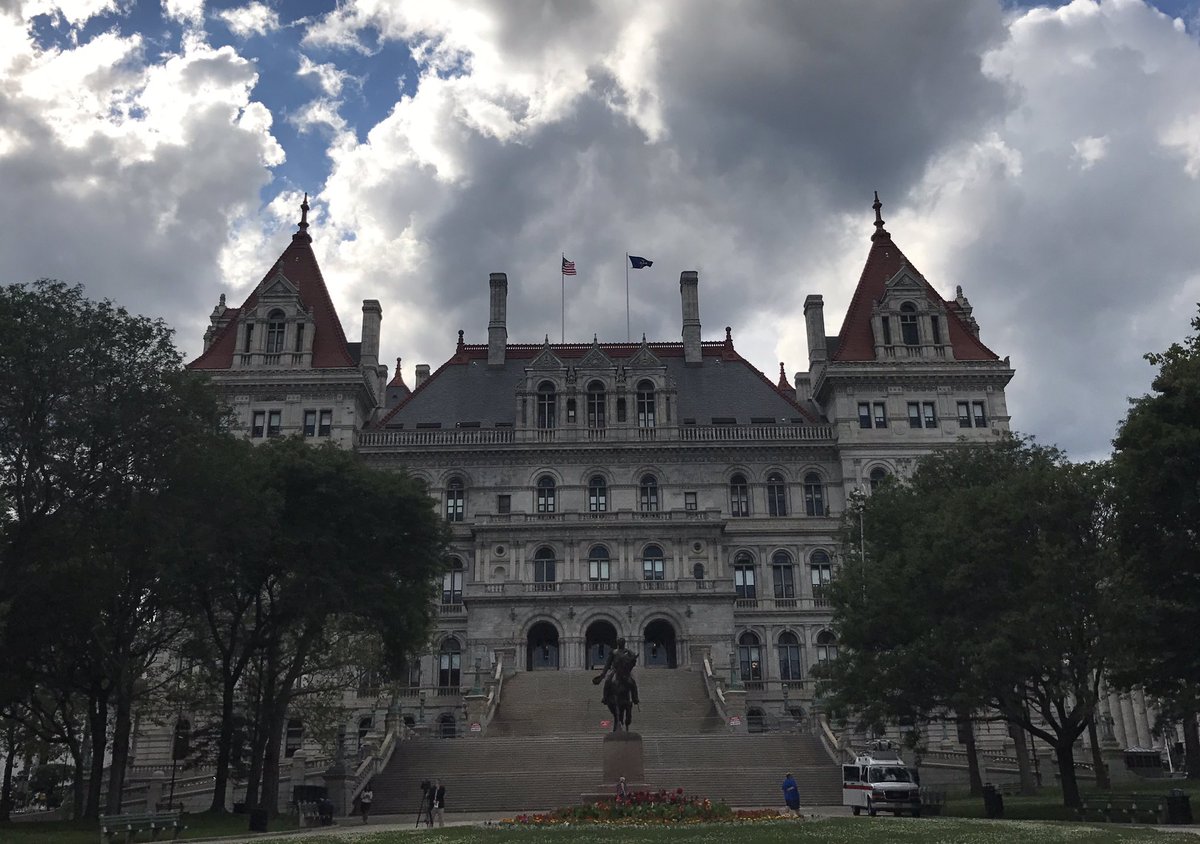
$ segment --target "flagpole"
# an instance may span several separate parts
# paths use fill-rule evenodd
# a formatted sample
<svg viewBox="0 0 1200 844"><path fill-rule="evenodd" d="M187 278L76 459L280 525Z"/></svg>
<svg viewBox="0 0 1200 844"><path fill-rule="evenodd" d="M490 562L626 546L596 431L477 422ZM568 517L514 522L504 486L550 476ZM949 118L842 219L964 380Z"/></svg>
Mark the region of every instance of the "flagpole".
<svg viewBox="0 0 1200 844"><path fill-rule="evenodd" d="M560 266L561 309L562 307L560 334L560 343L565 343L565 273L562 266L565 264L565 253L562 254Z"/></svg>
<svg viewBox="0 0 1200 844"><path fill-rule="evenodd" d="M625 253L625 265L626 287L627 322L627 343L631 341L630 322L629 284L629 258L628 253Z"/></svg>

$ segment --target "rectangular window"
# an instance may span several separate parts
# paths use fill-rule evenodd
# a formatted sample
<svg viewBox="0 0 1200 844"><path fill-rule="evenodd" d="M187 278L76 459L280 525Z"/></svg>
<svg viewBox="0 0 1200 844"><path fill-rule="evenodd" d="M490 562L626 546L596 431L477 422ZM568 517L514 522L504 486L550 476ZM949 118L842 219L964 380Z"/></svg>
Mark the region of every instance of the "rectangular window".
<svg viewBox="0 0 1200 844"><path fill-rule="evenodd" d="M321 410L319 419L318 434L319 437L327 437L331 435L332 419L332 410Z"/></svg>
<svg viewBox="0 0 1200 844"><path fill-rule="evenodd" d="M735 577L735 593L737 598L748 599L752 599L756 598L756 590L754 572L753 567L747 566L736 566L734 571Z"/></svg>
<svg viewBox="0 0 1200 844"><path fill-rule="evenodd" d="M937 428L937 422L936 406L934 402L924 402L922 405L923 410L924 428Z"/></svg>
<svg viewBox="0 0 1200 844"><path fill-rule="evenodd" d="M829 601L828 590L832 575L831 564L819 564L810 566L810 572L814 605L818 607L828 606Z"/></svg>
<svg viewBox="0 0 1200 844"><path fill-rule="evenodd" d="M552 559L536 559L534 562L534 581L537 583L553 583L556 579L556 561Z"/></svg>
<svg viewBox="0 0 1200 844"><path fill-rule="evenodd" d="M606 558L596 558L589 561L589 580L594 582L610 580L610 560Z"/></svg>
<svg viewBox="0 0 1200 844"><path fill-rule="evenodd" d="M268 411L267 437L277 437L281 436L281 411L277 410Z"/></svg>
<svg viewBox="0 0 1200 844"><path fill-rule="evenodd" d="M882 402L878 402L874 404L874 422L876 428L887 428L887 421L885 404Z"/></svg>
<svg viewBox="0 0 1200 844"><path fill-rule="evenodd" d="M889 318L885 316L881 318L883 338L883 344L886 346L890 346L892 342Z"/></svg>
<svg viewBox="0 0 1200 844"><path fill-rule="evenodd" d="M511 513L511 495L507 494L497 495L497 513L502 514L507 514Z"/></svg>
<svg viewBox="0 0 1200 844"><path fill-rule="evenodd" d="M575 399L568 399L567 404L567 419L568 423L573 424L576 422L576 403Z"/></svg>
<svg viewBox="0 0 1200 844"><path fill-rule="evenodd" d="M907 402L908 419L910 428L921 428L922 424L920 406L919 402Z"/></svg>
<svg viewBox="0 0 1200 844"><path fill-rule="evenodd" d="M304 413L303 433L306 438L310 438L316 436L317 422L317 414L315 410L305 410Z"/></svg>
<svg viewBox="0 0 1200 844"><path fill-rule="evenodd" d="M616 409L617 407L617 422L625 422L627 417L626 404L626 399L622 397L617 399Z"/></svg>
<svg viewBox="0 0 1200 844"><path fill-rule="evenodd" d="M935 345L942 345L942 339L940 323L940 318L936 315L931 315L931 325L933 341Z"/></svg>
<svg viewBox="0 0 1200 844"><path fill-rule="evenodd" d="M684 501L685 511L695 511L698 509L697 502L697 492L684 492Z"/></svg>
<svg viewBox="0 0 1200 844"><path fill-rule="evenodd" d="M774 597L778 599L791 599L795 597L795 592L793 576L793 567L790 565L773 565L773 572Z"/></svg>
<svg viewBox="0 0 1200 844"><path fill-rule="evenodd" d="M246 327L244 352L248 353L252 351L252 346L254 323L247 323Z"/></svg>
<svg viewBox="0 0 1200 844"><path fill-rule="evenodd" d="M963 401L957 402L957 415L960 428L968 428L972 427L972 420L969 402Z"/></svg>
<svg viewBox="0 0 1200 844"><path fill-rule="evenodd" d="M987 420L984 402L980 401L972 402L974 414L974 422L975 426L980 428L987 427Z"/></svg>
<svg viewBox="0 0 1200 844"><path fill-rule="evenodd" d="M664 560L655 558L648 558L643 561L643 568L644 580L649 581L660 581L664 579Z"/></svg>
<svg viewBox="0 0 1200 844"><path fill-rule="evenodd" d="M859 427L863 429L868 429L872 427L872 419L870 403L866 402L859 402L858 407Z"/></svg>
<svg viewBox="0 0 1200 844"><path fill-rule="evenodd" d="M251 438L263 438L265 431L265 423L266 415L264 411L254 411L252 415Z"/></svg>

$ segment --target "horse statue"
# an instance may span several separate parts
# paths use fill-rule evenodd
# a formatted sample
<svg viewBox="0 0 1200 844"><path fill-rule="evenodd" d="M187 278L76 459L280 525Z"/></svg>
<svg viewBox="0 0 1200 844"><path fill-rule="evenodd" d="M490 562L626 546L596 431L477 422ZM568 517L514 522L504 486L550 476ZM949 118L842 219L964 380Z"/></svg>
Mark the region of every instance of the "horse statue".
<svg viewBox="0 0 1200 844"><path fill-rule="evenodd" d="M602 673L593 679L594 685L605 681L602 701L612 713L614 734L623 724L627 733L631 723L633 706L639 703L638 687L631 673L638 659L638 655L625 648L623 638L611 652Z"/></svg>

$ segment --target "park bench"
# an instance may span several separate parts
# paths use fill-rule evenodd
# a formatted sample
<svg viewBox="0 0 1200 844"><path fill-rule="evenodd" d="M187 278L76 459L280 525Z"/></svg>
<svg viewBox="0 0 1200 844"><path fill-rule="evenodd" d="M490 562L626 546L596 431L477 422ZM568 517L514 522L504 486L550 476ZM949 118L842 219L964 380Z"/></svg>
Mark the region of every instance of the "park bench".
<svg viewBox="0 0 1200 844"><path fill-rule="evenodd" d="M182 821L183 813L179 811L101 816L101 830L102 844L108 844L117 836L123 836L123 841L127 844L135 840L139 832L148 832L151 840L157 840L163 832L170 831L172 840L176 839L185 827Z"/></svg>
<svg viewBox="0 0 1200 844"><path fill-rule="evenodd" d="M941 814L943 810L945 802L945 792L925 787L920 788L921 810L922 814L932 816Z"/></svg>
<svg viewBox="0 0 1200 844"><path fill-rule="evenodd" d="M1130 798L1107 798L1098 800L1084 800L1076 811L1077 819L1083 821L1095 821L1113 823L1140 823L1155 824L1165 822L1166 812L1165 804L1161 799L1147 798L1136 799Z"/></svg>
<svg viewBox="0 0 1200 844"><path fill-rule="evenodd" d="M319 812L319 806L317 802L302 801L297 803L298 819L300 828L322 825Z"/></svg>

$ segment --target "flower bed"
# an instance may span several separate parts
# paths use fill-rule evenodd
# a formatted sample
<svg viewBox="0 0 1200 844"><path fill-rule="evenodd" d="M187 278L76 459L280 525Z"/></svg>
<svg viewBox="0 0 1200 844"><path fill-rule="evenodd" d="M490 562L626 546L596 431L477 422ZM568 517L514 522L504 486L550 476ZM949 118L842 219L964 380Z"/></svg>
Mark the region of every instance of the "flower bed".
<svg viewBox="0 0 1200 844"><path fill-rule="evenodd" d="M575 824L610 825L663 825L778 820L780 816L776 810L733 810L726 804L699 797L685 795L682 788L672 791L660 790L656 792L641 791L613 800L559 809L549 813L523 814L503 820L503 824L522 826L555 826Z"/></svg>

